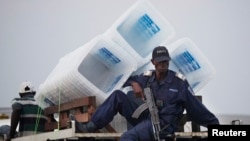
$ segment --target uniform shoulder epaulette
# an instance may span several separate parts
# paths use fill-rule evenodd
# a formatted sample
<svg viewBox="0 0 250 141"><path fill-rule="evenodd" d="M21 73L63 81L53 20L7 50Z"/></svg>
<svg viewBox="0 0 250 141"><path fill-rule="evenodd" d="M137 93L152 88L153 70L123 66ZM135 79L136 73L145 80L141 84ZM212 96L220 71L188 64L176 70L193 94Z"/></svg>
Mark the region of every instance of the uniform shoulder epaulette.
<svg viewBox="0 0 250 141"><path fill-rule="evenodd" d="M186 78L183 74L177 72L175 75L177 77L184 81Z"/></svg>
<svg viewBox="0 0 250 141"><path fill-rule="evenodd" d="M143 75L146 76L152 76L153 72L152 70L148 70L144 72Z"/></svg>

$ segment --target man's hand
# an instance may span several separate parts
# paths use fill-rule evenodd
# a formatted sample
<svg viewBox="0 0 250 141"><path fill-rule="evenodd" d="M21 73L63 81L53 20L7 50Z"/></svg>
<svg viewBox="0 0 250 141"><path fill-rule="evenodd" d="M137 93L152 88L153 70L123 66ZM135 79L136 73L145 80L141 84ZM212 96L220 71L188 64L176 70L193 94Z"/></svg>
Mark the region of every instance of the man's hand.
<svg viewBox="0 0 250 141"><path fill-rule="evenodd" d="M132 82L131 85L133 89L135 96L135 97L140 98L142 98L144 101L144 95L143 90L139 84L140 83L134 82Z"/></svg>

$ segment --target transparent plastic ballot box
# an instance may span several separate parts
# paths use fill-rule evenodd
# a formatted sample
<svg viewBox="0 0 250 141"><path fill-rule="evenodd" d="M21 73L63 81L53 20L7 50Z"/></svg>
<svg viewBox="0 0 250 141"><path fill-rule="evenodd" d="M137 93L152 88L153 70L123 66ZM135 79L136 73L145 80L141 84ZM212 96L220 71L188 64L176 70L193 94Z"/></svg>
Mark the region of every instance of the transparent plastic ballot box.
<svg viewBox="0 0 250 141"><path fill-rule="evenodd" d="M191 39L190 39L186 37L177 40L172 43L167 45L162 45L167 47L169 51L171 58L170 64L169 65L169 69L173 70L184 75L187 80L194 91L195 93L197 92L205 86L216 74L216 70L208 59L204 54ZM144 65L136 70L136 71L131 74L133 75L140 74L148 70L150 70L155 69L150 60L148 60L148 62Z"/></svg>
<svg viewBox="0 0 250 141"><path fill-rule="evenodd" d="M137 68L136 64L130 55L125 52L115 43L107 38L103 35L99 35L84 45L80 47L61 58L57 65L52 71L44 82L39 86L37 99L38 99L43 107L60 104L71 100L85 96L96 96L98 106L101 103L116 89L120 89L124 83L128 78L131 74Z"/></svg>
<svg viewBox="0 0 250 141"><path fill-rule="evenodd" d="M154 6L149 0L139 0L134 4L123 14L117 19L114 23L104 34L110 38L115 42L120 45L120 46L134 57L137 62L137 66L140 67L146 64L151 55L152 52L155 47L160 45L161 43L171 41L175 34L175 29L170 23Z"/></svg>
<svg viewBox="0 0 250 141"><path fill-rule="evenodd" d="M177 40L169 46L171 52L170 53L173 64L174 67L171 68L177 68L174 70L181 73L184 75L195 92L197 92L202 88L216 75L216 71L214 67L205 55L197 45L189 38L185 37Z"/></svg>

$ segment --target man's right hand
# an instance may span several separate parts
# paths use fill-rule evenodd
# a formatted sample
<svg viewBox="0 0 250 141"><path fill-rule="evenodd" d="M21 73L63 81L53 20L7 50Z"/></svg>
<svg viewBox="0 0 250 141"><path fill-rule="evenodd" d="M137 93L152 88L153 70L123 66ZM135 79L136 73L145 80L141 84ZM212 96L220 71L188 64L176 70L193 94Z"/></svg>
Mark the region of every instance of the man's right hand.
<svg viewBox="0 0 250 141"><path fill-rule="evenodd" d="M135 96L135 97L140 98L142 98L144 101L144 95L143 90L139 84L140 83L134 82L132 82L131 85L133 89Z"/></svg>

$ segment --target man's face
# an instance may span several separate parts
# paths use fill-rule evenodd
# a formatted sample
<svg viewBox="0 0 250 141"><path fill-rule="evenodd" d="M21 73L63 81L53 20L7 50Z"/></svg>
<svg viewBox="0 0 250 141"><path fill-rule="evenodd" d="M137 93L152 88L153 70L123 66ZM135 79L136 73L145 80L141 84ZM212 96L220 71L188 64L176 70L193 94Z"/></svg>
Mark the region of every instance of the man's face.
<svg viewBox="0 0 250 141"><path fill-rule="evenodd" d="M152 62L155 67L156 71L160 72L158 73L163 73L167 72L169 65L169 61L165 61L157 62L153 60L152 61Z"/></svg>

